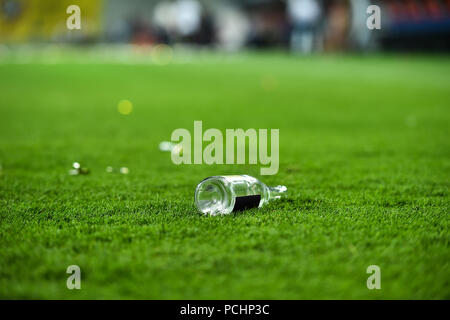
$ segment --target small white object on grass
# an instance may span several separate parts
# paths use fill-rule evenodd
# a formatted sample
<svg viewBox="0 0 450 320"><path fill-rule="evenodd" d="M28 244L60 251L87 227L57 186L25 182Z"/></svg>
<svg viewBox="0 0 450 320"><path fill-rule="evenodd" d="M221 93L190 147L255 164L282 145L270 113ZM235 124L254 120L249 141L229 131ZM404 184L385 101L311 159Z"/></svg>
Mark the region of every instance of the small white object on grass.
<svg viewBox="0 0 450 320"><path fill-rule="evenodd" d="M181 144L176 144L171 151L172 154L178 155L182 156L183 154L183 149Z"/></svg>
<svg viewBox="0 0 450 320"><path fill-rule="evenodd" d="M79 174L79 170L75 169L71 169L70 171L69 169L69 175L78 175Z"/></svg>
<svg viewBox="0 0 450 320"><path fill-rule="evenodd" d="M182 150L183 152L182 145L180 144L176 144L172 142L166 141L162 141L159 145L160 152L161 151L166 152L170 152L174 154L181 155L182 155Z"/></svg>
<svg viewBox="0 0 450 320"><path fill-rule="evenodd" d="M72 164L72 168L73 169L69 170L69 174L72 175L88 174L89 173L89 169L81 166L79 162L75 162Z"/></svg>
<svg viewBox="0 0 450 320"><path fill-rule="evenodd" d="M174 147L175 144L171 142L167 141L162 141L159 145L159 146L160 151L167 152L171 152Z"/></svg>
<svg viewBox="0 0 450 320"><path fill-rule="evenodd" d="M124 174L128 174L129 173L129 169L126 167L121 167L120 169L120 173Z"/></svg>

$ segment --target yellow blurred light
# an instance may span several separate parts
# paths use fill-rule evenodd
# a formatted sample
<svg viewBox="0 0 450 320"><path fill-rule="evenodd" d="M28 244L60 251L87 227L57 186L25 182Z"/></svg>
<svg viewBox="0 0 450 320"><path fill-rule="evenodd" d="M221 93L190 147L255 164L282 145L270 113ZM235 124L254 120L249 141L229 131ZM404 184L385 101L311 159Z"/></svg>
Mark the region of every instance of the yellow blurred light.
<svg viewBox="0 0 450 320"><path fill-rule="evenodd" d="M119 113L123 114L124 115L128 115L132 112L133 108L133 105L131 101L127 100L120 100L118 104L118 109Z"/></svg>

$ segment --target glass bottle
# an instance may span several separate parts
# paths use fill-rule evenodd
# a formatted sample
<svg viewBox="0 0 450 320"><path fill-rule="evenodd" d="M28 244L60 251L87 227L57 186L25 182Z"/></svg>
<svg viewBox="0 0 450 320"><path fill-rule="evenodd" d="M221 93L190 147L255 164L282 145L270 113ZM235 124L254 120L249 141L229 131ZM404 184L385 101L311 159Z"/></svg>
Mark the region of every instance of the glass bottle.
<svg viewBox="0 0 450 320"><path fill-rule="evenodd" d="M252 208L261 207L272 200L277 199L286 194L287 188L284 186L269 187L252 176L244 175L232 175L228 176L215 176L209 177L200 182L196 189L195 196L195 202L197 207L202 213L211 215L226 214L233 212Z"/></svg>

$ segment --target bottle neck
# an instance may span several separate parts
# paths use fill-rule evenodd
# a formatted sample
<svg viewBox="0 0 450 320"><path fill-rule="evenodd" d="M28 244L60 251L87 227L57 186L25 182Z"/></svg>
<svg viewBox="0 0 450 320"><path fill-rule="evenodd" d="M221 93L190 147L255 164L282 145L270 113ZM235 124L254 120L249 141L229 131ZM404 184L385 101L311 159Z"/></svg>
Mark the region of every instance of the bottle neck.
<svg viewBox="0 0 450 320"><path fill-rule="evenodd" d="M279 185L279 186L272 187L268 187L269 193L269 201L282 198L282 197L286 196L287 190L287 188L288 187Z"/></svg>

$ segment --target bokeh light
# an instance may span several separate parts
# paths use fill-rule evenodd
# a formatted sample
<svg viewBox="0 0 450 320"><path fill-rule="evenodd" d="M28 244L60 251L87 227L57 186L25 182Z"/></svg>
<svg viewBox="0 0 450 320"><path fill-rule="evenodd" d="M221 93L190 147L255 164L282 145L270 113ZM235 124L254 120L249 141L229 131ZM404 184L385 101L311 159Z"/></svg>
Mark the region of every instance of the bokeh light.
<svg viewBox="0 0 450 320"><path fill-rule="evenodd" d="M133 105L131 101L127 100L120 100L118 104L118 111L123 115L129 115L133 110Z"/></svg>

